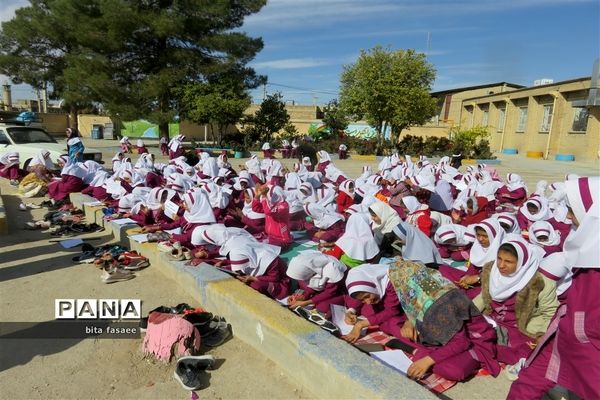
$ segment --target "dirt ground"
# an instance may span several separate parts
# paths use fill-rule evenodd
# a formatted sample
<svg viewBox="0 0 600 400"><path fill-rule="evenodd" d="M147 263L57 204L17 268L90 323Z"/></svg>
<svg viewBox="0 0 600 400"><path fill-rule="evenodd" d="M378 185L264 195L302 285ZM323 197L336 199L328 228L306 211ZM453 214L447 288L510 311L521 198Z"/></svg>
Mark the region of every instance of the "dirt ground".
<svg viewBox="0 0 600 400"><path fill-rule="evenodd" d="M141 351L141 339L6 339L0 340L0 399L190 399L190 393L182 388L173 377L174 363L166 364L144 357ZM54 299L59 298L137 298L142 299L145 312L161 305L174 305L184 302L197 306L189 295L151 266L137 274L135 279L108 285L101 282L100 271L91 265L74 263L71 258L78 253L76 249L63 249L58 243L50 243L51 236L40 231L22 231L23 222L43 217L44 209L24 212L18 210L19 198L13 195L15 191L3 182L1 188L10 226L10 236L0 236L0 322L42 322L54 319ZM294 399L311 398L310 394L300 388L271 361L238 339L234 338L221 346L207 351L218 359L218 368L212 371L205 383L207 387L197 393L201 399ZM106 243L110 238L99 233L91 235L100 239L89 242L95 245Z"/></svg>
<svg viewBox="0 0 600 400"><path fill-rule="evenodd" d="M124 339L46 340L5 339L0 341L0 399L83 399L101 398L124 399L188 399L190 395L173 378L174 363L165 364L144 358L140 350L141 340ZM3 181L0 187L9 220L10 236L0 236L0 321L42 322L54 319L54 298L141 298L146 312L159 305L173 305L184 302L199 306L173 282L151 267L140 272L134 280L107 285L100 282L100 272L90 265L73 263L71 259L77 250L65 250L55 243L49 243L49 234L22 230L23 223L42 216L45 210L18 211L18 199L13 188ZM235 338L209 352L222 361L206 383L206 388L198 392L200 398L217 399L290 399L311 398L311 394L295 385L292 377L286 376L276 365L249 346ZM566 173L598 175L599 163L569 163L529 159L518 156L499 155L502 162L497 168L502 177L509 172L521 173L531 192L540 178L551 182L563 180ZM457 385L443 394L449 398L462 399L504 399L511 383L500 375L498 378L479 377ZM102 149L107 166L118 147L118 141L97 141L85 139L86 146ZM376 169L377 162L345 160L334 162L351 177L359 176L363 164L371 165ZM90 242L97 246L111 239L99 233L92 235L100 239ZM230 160L235 168L246 160ZM284 164L290 166L296 160L284 160ZM157 153L157 149L151 146L150 151ZM37 204L43 199L32 199ZM162 156L157 161L166 161Z"/></svg>

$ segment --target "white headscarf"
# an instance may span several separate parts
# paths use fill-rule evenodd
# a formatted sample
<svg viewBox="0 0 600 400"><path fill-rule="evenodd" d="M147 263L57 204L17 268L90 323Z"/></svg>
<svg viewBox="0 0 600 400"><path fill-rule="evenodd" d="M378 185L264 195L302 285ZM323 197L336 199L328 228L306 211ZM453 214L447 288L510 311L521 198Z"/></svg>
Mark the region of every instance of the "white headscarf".
<svg viewBox="0 0 600 400"><path fill-rule="evenodd" d="M409 213L411 214L419 210L422 204L421 204L415 196L406 196L401 199L404 204L407 208Z"/></svg>
<svg viewBox="0 0 600 400"><path fill-rule="evenodd" d="M527 188L521 176L517 174L513 173L508 173L507 176L507 183L506 185L509 191L514 191L523 188L527 191Z"/></svg>
<svg viewBox="0 0 600 400"><path fill-rule="evenodd" d="M262 146L262 148L261 148L263 151L268 150L272 149L271 148L271 147L269 142L265 142Z"/></svg>
<svg viewBox="0 0 600 400"><path fill-rule="evenodd" d="M307 250L301 252L295 257L290 262L286 273L290 278L306 282L310 288L319 291L324 290L327 284L340 282L344 277L347 268L344 264L334 257L326 255L316 250Z"/></svg>
<svg viewBox="0 0 600 400"><path fill-rule="evenodd" d="M443 245L447 241L451 239L455 239L455 243L452 245L455 246L460 247L469 245L473 243L474 239L471 234L467 234L468 228L462 225L454 224L446 224L439 226L435 233L434 237L434 241L439 244Z"/></svg>
<svg viewBox="0 0 600 400"><path fill-rule="evenodd" d="M339 221L344 220L342 215L332 211L330 211L323 207L317 204L314 203L310 204L305 204L304 209L307 215L313 219L313 223L317 228L322 229L327 229Z"/></svg>
<svg viewBox="0 0 600 400"><path fill-rule="evenodd" d="M540 180L536 185L536 189L534 193L535 195L543 197L546 197L546 191L548 187L548 182L544 180Z"/></svg>
<svg viewBox="0 0 600 400"><path fill-rule="evenodd" d="M137 142L137 147L144 147L144 143L142 139L138 139Z"/></svg>
<svg viewBox="0 0 600 400"><path fill-rule="evenodd" d="M298 174L294 172L289 172L285 177L285 182L284 189L287 191L294 190L298 190L302 184L302 182Z"/></svg>
<svg viewBox="0 0 600 400"><path fill-rule="evenodd" d="M376 202L370 205L369 209L378 216L382 223L378 224L373 221L372 225L374 232L378 233L382 236L393 231L393 230L401 221L400 217L396 211L387 204L380 201L376 201Z"/></svg>
<svg viewBox="0 0 600 400"><path fill-rule="evenodd" d="M551 224L545 221L537 221L530 226L528 231L529 241L534 244L542 246L555 246L560 244L561 240L560 233L555 230ZM538 236L545 236L549 239L545 242L538 241Z"/></svg>
<svg viewBox="0 0 600 400"><path fill-rule="evenodd" d="M42 149L38 154L37 154L33 157L29 164L29 168L30 167L37 165L41 165L45 167L46 169L50 170L54 168L54 166L51 159L50 158L50 152L47 150Z"/></svg>
<svg viewBox="0 0 600 400"><path fill-rule="evenodd" d="M227 255L231 263L231 267L232 271L239 271L247 275L256 276L262 276L266 271L272 262L279 256L281 249L280 247L258 242L253 238L240 236L236 236L227 240L220 248L219 253L224 256Z"/></svg>
<svg viewBox="0 0 600 400"><path fill-rule="evenodd" d="M95 187L99 187L103 186L106 181L109 177L110 176L108 172L103 170L100 170L95 173L93 178L89 184L89 186Z"/></svg>
<svg viewBox="0 0 600 400"><path fill-rule="evenodd" d="M331 157L330 156L326 151L322 150L320 150L317 154L319 157L319 164L322 163L329 161L331 161Z"/></svg>
<svg viewBox="0 0 600 400"><path fill-rule="evenodd" d="M529 221L544 221L552 218L552 213L548 205L548 201L542 197L537 196L529 199L523 204L519 210ZM539 209L536 214L532 214L528 211L527 206L528 204L532 204Z"/></svg>
<svg viewBox="0 0 600 400"><path fill-rule="evenodd" d="M441 264L443 261L436 246L434 244L424 233L414 226L402 220L393 230L394 234L404 242L402 249L402 258L414 261L420 261L425 264L434 263Z"/></svg>
<svg viewBox="0 0 600 400"><path fill-rule="evenodd" d="M216 223L216 220L206 193L204 191L195 189L186 192L183 196L187 209L183 216L188 223Z"/></svg>
<svg viewBox="0 0 600 400"><path fill-rule="evenodd" d="M571 264L568 260L566 252L558 252L549 255L543 258L540 263L539 270L546 277L556 282L556 292L557 296L562 294L571 286L573 273Z"/></svg>
<svg viewBox="0 0 600 400"><path fill-rule="evenodd" d="M12 166L20 164L19 163L19 153L17 152L11 152L9 153L5 153L1 155L0 156L0 162L4 165L3 169L6 169Z"/></svg>
<svg viewBox="0 0 600 400"><path fill-rule="evenodd" d="M219 172L219 168L217 164L216 159L212 157L208 157L204 162L202 168L202 172L203 174L212 178L217 177Z"/></svg>
<svg viewBox="0 0 600 400"><path fill-rule="evenodd" d="M346 280L346 286L351 297L354 293L361 292L365 292L378 295L380 299L384 297L389 281L388 273L389 271L389 265L379 264L364 264L353 268L349 270Z"/></svg>
<svg viewBox="0 0 600 400"><path fill-rule="evenodd" d="M87 175L87 170L83 169L80 164L81 163L75 162L73 162L69 160L64 166L62 170L61 171L61 175L68 175L77 177L83 180Z"/></svg>
<svg viewBox="0 0 600 400"><path fill-rule="evenodd" d="M258 243L254 237L248 232L242 228L228 227L222 224L216 223L208 225L204 225L194 228L191 239L191 243L194 245L202 245L209 244L217 246L223 246L229 239L234 238L245 237L252 240L254 242Z"/></svg>
<svg viewBox="0 0 600 400"><path fill-rule="evenodd" d="M481 268L486 264L497 259L497 252L504 239L505 232L496 219L489 218L479 223L470 226L474 231L477 226L481 228L488 234L489 245L486 249L482 247L478 240L475 239L472 247L471 247L469 260L473 266Z"/></svg>
<svg viewBox="0 0 600 400"><path fill-rule="evenodd" d="M340 192L342 192L348 195L349 197L354 198L354 191L351 192L350 189L350 185L355 183L354 182L353 180L349 180L347 179L340 184L339 187Z"/></svg>
<svg viewBox="0 0 600 400"><path fill-rule="evenodd" d="M265 218L265 214L256 212L252 209L252 200L254 199L255 195L255 190L251 188L249 188L245 190L245 192L251 199L250 203L246 203L244 198L244 203L242 211L243 215L250 219L263 219Z"/></svg>
<svg viewBox="0 0 600 400"><path fill-rule="evenodd" d="M517 292L525 287L533 277L538 269L541 260L545 252L540 247L532 245L517 237L512 237L501 244L509 244L513 246L517 253L517 267L515 272L508 276L503 276L500 272L497 266L497 260L493 265L490 273L489 284L489 292L493 300L500 302L505 301Z"/></svg>
<svg viewBox="0 0 600 400"><path fill-rule="evenodd" d="M376 256L380 250L375 240L369 224L369 218L367 213L353 213L348 219L346 225L344 234L334 243L349 257L356 260L360 260L364 261L369 260Z"/></svg>
<svg viewBox="0 0 600 400"><path fill-rule="evenodd" d="M520 233L520 228L518 222L516 218L513 214L506 212L502 213L496 214L491 217L493 219L497 219L500 223L509 227L508 231L505 233Z"/></svg>
<svg viewBox="0 0 600 400"><path fill-rule="evenodd" d="M571 181L567 181L567 194L570 205L579 223L576 231L570 233L564 244L563 248L573 266L579 268L600 268L600 234L599 230L600 222L600 209L597 198L599 189L600 181L600 177L590 177L588 178L580 178L574 181L575 183L571 185ZM588 212L582 216L582 212Z"/></svg>

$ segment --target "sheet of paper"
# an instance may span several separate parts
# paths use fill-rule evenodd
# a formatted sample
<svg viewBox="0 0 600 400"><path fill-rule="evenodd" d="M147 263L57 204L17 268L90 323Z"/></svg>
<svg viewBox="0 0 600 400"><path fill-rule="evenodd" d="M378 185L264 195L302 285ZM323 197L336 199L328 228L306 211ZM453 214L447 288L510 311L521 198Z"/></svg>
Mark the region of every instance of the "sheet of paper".
<svg viewBox="0 0 600 400"><path fill-rule="evenodd" d="M405 353L401 350L390 350L386 351L382 351L369 353L369 354L383 363L394 369L395 369L404 374L406 374L408 369L412 363L412 362Z"/></svg>
<svg viewBox="0 0 600 400"><path fill-rule="evenodd" d="M143 243L148 242L148 234L134 234L136 235L132 235L128 236L129 238L130 239L140 243Z"/></svg>
<svg viewBox="0 0 600 400"><path fill-rule="evenodd" d="M176 234L180 234L182 233L182 229L183 228L179 227L171 230L165 230L165 232L171 234L171 235Z"/></svg>
<svg viewBox="0 0 600 400"><path fill-rule="evenodd" d="M130 218L122 218L120 219L116 219L111 221L111 222L115 223L119 225L133 224L137 224L137 222Z"/></svg>
<svg viewBox="0 0 600 400"><path fill-rule="evenodd" d="M84 243L84 241L80 239L66 239L68 240L63 240L58 243L60 243L62 247L67 249L75 247Z"/></svg>
<svg viewBox="0 0 600 400"><path fill-rule="evenodd" d="M164 204L164 212L167 217L173 219L176 214L177 216L177 214L179 210L179 206L170 200L167 200Z"/></svg>
<svg viewBox="0 0 600 400"><path fill-rule="evenodd" d="M283 306L287 306L288 305L287 301L288 303L289 296L286 297L282 299L277 299L275 300Z"/></svg>
<svg viewBox="0 0 600 400"><path fill-rule="evenodd" d="M299 243L301 246L306 247L313 247L317 246L317 243L310 240L303 240L296 242Z"/></svg>
<svg viewBox="0 0 600 400"><path fill-rule="evenodd" d="M83 204L91 207L100 206L104 205L104 203L100 201L91 201L87 202L83 202Z"/></svg>
<svg viewBox="0 0 600 400"><path fill-rule="evenodd" d="M107 179L105 182L106 189L107 193L112 194L121 194L126 193L126 192L119 182L115 181L112 179Z"/></svg>
<svg viewBox="0 0 600 400"><path fill-rule="evenodd" d="M458 266L453 266L453 268L455 268L464 272L466 272L468 269L469 268L465 265L460 265Z"/></svg>
<svg viewBox="0 0 600 400"><path fill-rule="evenodd" d="M346 312L346 307L339 305L331 304L331 318L333 323L339 328L342 335L346 335L352 331L353 326L346 323L344 320Z"/></svg>

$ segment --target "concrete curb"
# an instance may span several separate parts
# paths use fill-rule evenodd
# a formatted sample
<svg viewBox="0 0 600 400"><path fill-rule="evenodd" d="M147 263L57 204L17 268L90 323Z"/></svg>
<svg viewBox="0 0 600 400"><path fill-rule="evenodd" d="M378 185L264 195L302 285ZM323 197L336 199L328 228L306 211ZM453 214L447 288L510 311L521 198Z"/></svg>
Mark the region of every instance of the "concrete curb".
<svg viewBox="0 0 600 400"><path fill-rule="evenodd" d="M210 311L223 316L233 325L236 336L275 362L316 398L327 399L354 398L383 399L413 398L434 399L435 395L420 385L299 317L278 304L229 276L205 264L197 267L186 267L183 262L174 261L167 255L159 252L154 243L140 243L128 240L127 231L133 229L131 225L121 226L103 221L101 207L82 206L84 202L93 201L91 197L74 192L70 198L75 206L84 209L88 222L95 222L102 226L122 244L140 252L150 260L151 266L177 282L191 295Z"/></svg>

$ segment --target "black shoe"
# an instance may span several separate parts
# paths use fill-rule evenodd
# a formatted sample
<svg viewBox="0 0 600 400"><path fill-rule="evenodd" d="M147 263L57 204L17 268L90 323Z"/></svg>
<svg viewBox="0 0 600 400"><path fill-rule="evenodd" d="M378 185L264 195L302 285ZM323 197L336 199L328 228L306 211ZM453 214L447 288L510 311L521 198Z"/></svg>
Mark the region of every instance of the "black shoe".
<svg viewBox="0 0 600 400"><path fill-rule="evenodd" d="M184 389L192 391L200 389L202 385L202 381L201 376L206 370L211 368L214 364L215 358L211 355L204 355L202 356L185 356L178 359L174 373L174 377L181 385Z"/></svg>
<svg viewBox="0 0 600 400"><path fill-rule="evenodd" d="M201 343L208 347L215 347L219 346L225 342L232 337L232 330L231 325L225 323L225 326L221 325L212 333L208 335L202 337Z"/></svg>

